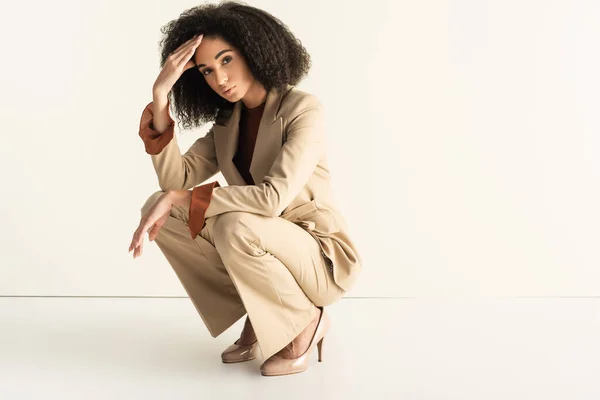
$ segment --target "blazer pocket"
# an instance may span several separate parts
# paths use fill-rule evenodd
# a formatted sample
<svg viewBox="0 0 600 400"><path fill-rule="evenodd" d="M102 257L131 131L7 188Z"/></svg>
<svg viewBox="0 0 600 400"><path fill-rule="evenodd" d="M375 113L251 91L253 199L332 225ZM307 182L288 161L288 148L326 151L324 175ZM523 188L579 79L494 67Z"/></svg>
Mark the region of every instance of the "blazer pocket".
<svg viewBox="0 0 600 400"><path fill-rule="evenodd" d="M281 214L281 217L289 221L294 222L299 220L303 217L310 213L314 213L318 211L315 200L314 199L309 202L296 207Z"/></svg>

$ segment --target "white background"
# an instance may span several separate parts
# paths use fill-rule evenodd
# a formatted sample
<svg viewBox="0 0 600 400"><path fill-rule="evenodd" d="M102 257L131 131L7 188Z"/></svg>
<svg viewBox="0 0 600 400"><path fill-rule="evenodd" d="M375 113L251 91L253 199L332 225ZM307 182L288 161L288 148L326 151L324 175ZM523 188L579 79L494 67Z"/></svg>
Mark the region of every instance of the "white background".
<svg viewBox="0 0 600 400"><path fill-rule="evenodd" d="M287 24L311 53L313 64L310 74L298 87L317 95L325 106L330 147L329 152L335 195L365 262L363 273L348 297L443 296L599 296L600 191L599 74L600 3L596 1L501 1L461 0L344 2L340 1L248 1L272 13ZM0 115L1 228L0 233L0 295L81 296L185 296L185 291L155 244L146 245L142 257L134 260L127 250L146 198L159 189L152 165L137 131L143 107L152 100L151 87L159 71L160 27L199 2L38 1L14 3L0 13L2 45ZM208 127L177 133L183 153Z"/></svg>

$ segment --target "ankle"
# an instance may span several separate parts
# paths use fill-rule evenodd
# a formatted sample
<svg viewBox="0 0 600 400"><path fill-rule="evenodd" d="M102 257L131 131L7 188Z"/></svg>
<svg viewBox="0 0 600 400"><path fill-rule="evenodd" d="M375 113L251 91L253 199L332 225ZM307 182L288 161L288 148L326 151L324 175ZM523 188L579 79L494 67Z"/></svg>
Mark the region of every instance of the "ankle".
<svg viewBox="0 0 600 400"><path fill-rule="evenodd" d="M249 345L255 342L256 340L255 332L254 331L250 321L248 317L247 317L245 322L244 327L240 335L240 338L238 344L243 345Z"/></svg>

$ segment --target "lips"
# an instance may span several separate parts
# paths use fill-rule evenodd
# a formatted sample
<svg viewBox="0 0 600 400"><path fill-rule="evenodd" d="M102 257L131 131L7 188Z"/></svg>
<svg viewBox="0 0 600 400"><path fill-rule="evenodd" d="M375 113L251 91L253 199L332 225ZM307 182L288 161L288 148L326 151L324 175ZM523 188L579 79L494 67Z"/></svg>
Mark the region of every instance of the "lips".
<svg viewBox="0 0 600 400"><path fill-rule="evenodd" d="M228 89L222 91L222 94L228 94L227 92L234 88L236 86L231 86L233 87L229 87Z"/></svg>

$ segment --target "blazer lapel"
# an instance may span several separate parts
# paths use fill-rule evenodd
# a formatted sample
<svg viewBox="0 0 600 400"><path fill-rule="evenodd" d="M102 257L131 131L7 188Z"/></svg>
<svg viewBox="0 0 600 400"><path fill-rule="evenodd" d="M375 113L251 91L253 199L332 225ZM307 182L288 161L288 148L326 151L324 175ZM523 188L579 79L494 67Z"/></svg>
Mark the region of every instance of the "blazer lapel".
<svg viewBox="0 0 600 400"><path fill-rule="evenodd" d="M272 91L267 94L264 111L260 121L250 169L251 174L255 183L260 184L274 162L283 144L283 119L277 115L284 95L294 86L289 85L282 92ZM221 172L229 185L246 185L245 181L237 169L233 161L238 146L239 132L239 125L241 114L242 104L241 100L235 104L231 115L224 125L215 123L213 127L217 156Z"/></svg>
<svg viewBox="0 0 600 400"><path fill-rule="evenodd" d="M289 87L282 93L271 91L267 96L262 117L260 122L253 154L251 164L249 169L255 183L260 184L271 167L280 151L283 144L283 119L277 115L283 96L290 88Z"/></svg>

